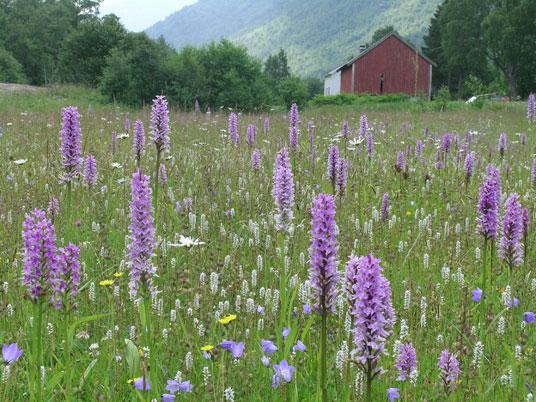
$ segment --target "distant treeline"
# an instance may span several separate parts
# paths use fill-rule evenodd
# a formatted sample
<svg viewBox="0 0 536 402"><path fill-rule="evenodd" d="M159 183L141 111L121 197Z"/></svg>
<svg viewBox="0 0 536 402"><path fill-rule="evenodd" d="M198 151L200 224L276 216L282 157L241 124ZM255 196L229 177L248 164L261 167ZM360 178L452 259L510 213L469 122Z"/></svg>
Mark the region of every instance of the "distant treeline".
<svg viewBox="0 0 536 402"><path fill-rule="evenodd" d="M322 91L322 81L313 78L304 79L291 74L285 52L281 51L269 57L264 64L249 55L246 49L225 40L198 48L187 47L177 52L161 39L155 41L143 33L128 32L114 15L98 16L99 1L85 0L0 0L0 82L28 83L38 85L57 83L73 83L99 88L110 100L132 105L139 105L149 102L156 94L165 93L173 105L187 109L193 108L197 100L201 108L231 107L246 110L265 109L276 106L287 106L294 102L302 104Z"/></svg>
<svg viewBox="0 0 536 402"><path fill-rule="evenodd" d="M532 91L536 91L536 0L445 0L438 8L433 17L427 34L424 38L425 46L422 51L438 64L432 76L435 90L445 86L458 97L494 92L525 97Z"/></svg>

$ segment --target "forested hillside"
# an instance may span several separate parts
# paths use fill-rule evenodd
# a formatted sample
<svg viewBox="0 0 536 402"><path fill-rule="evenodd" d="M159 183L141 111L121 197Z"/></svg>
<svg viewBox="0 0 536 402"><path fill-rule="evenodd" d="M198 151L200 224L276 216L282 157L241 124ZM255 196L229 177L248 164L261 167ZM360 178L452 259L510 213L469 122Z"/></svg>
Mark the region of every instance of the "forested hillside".
<svg viewBox="0 0 536 402"><path fill-rule="evenodd" d="M375 30L387 25L392 25L401 34L416 44L420 44L430 20L440 0L321 0L231 0L223 2L219 0L201 0L195 4L182 9L147 30L148 35L154 38L161 36L176 49L189 45L195 46L225 37L246 47L252 55L262 59L282 48L287 53L291 70L304 76L310 75L321 76L356 53L359 45L370 40Z"/></svg>

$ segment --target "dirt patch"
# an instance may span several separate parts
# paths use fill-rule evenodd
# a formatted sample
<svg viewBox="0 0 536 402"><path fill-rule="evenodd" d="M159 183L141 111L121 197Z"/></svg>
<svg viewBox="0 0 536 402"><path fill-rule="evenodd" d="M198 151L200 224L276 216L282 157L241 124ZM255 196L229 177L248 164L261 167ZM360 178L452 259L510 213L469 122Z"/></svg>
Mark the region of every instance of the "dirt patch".
<svg viewBox="0 0 536 402"><path fill-rule="evenodd" d="M18 84L4 83L0 83L0 93L6 93L29 92L38 92L46 90L46 88L37 86Z"/></svg>

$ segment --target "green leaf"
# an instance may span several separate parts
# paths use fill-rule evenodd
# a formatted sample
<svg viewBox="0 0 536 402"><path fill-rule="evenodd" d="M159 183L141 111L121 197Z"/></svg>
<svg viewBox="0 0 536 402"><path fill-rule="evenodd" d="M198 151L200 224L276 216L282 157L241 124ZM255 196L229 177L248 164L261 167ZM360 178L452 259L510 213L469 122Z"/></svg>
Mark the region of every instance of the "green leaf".
<svg viewBox="0 0 536 402"><path fill-rule="evenodd" d="M130 374L131 378L134 378L139 369L140 365L140 361L139 352L137 346L129 339L125 339L126 349L126 359L128 366L130 370Z"/></svg>
<svg viewBox="0 0 536 402"><path fill-rule="evenodd" d="M92 360L84 372L81 378L78 386L78 390L80 391L84 385L84 384L88 377L90 373L98 361L98 359L93 359L95 360Z"/></svg>

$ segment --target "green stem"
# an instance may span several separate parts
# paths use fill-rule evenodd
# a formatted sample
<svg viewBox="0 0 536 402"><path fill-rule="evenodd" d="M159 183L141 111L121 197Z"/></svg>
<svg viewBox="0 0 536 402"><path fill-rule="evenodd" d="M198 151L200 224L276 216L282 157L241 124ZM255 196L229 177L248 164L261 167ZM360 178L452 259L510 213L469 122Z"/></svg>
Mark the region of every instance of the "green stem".
<svg viewBox="0 0 536 402"><path fill-rule="evenodd" d="M487 273L487 269L486 265L487 261L487 255L488 241L486 237L484 240L483 252L483 256L482 261L483 259L482 268L482 292L484 296L484 301L482 301L482 308L484 319L485 322L485 313L486 309L485 305L485 301L488 295L487 295L486 291Z"/></svg>
<svg viewBox="0 0 536 402"><path fill-rule="evenodd" d="M326 362L327 348L327 314L324 309L321 315L321 376L322 398L323 402L328 402L327 386L326 382L327 376L327 366ZM322 301L321 305L324 306L324 304Z"/></svg>
<svg viewBox="0 0 536 402"><path fill-rule="evenodd" d="M72 392L71 371L71 364L70 360L71 350L71 341L69 334L70 312L70 306L67 300L66 302L66 315L64 318L65 349L64 364L64 368L66 377L65 390L65 399L67 402L72 400L71 397Z"/></svg>
<svg viewBox="0 0 536 402"><path fill-rule="evenodd" d="M32 387L32 393L36 392L38 394L33 394L33 399L39 401L43 401L43 387L41 375L42 357L42 328L43 316L43 303L40 298L34 305L34 317L35 321L33 326L32 349L32 357L34 361L34 374L35 388Z"/></svg>
<svg viewBox="0 0 536 402"><path fill-rule="evenodd" d="M143 345L149 349L149 362L147 370L148 374L143 373L145 379L149 378L151 387L156 387L156 382L153 377L154 377L154 371L156 368L154 364L154 351L152 350L151 333L151 296L150 291L147 286L144 286L143 295L143 303L140 307L142 310L142 335Z"/></svg>
<svg viewBox="0 0 536 402"><path fill-rule="evenodd" d="M155 227L157 227L158 205L158 199L159 179L159 175L160 159L161 155L160 154L160 150L157 150L156 165L155 175L154 192L154 221Z"/></svg>

